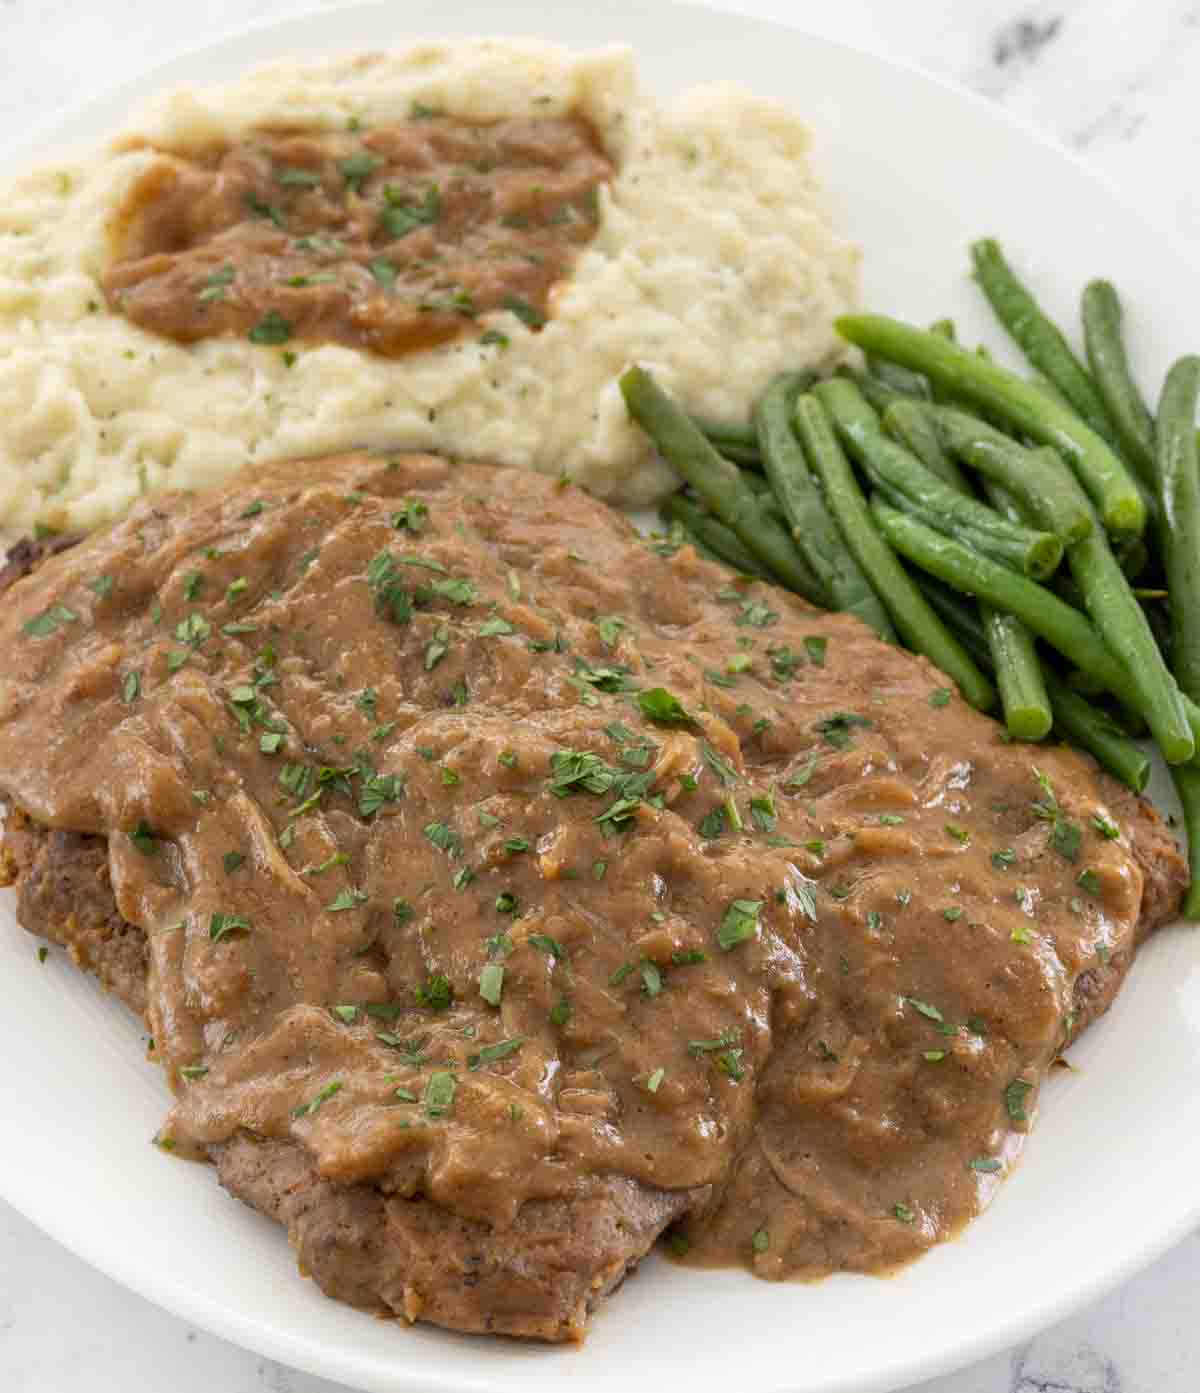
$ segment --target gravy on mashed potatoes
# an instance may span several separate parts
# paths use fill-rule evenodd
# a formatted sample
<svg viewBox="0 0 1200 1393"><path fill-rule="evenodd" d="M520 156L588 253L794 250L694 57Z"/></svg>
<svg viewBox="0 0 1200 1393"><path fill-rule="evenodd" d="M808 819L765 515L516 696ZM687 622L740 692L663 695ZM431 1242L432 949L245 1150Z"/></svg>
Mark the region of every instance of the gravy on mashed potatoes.
<svg viewBox="0 0 1200 1393"><path fill-rule="evenodd" d="M534 330L550 315L551 290L569 271L576 249L593 237L599 216L598 187L613 173L592 129L578 117L466 123L417 104L412 119L365 131L283 134L253 131L233 147L218 146L191 159L164 157L135 185L122 212L122 252L104 279L110 305L144 328L184 343L223 333L243 335L255 343L280 344L296 339L331 340L394 358L456 338L488 311L509 310ZM492 329L487 340L502 347L505 338Z"/></svg>
<svg viewBox="0 0 1200 1393"><path fill-rule="evenodd" d="M854 302L859 254L834 231L808 159L808 130L792 113L728 84L696 88L665 108L638 87L632 55L621 47L579 54L539 42L477 41L425 43L397 52L278 62L220 87L176 89L134 119L117 143L85 159L46 166L9 184L0 200L0 528L89 528L120 514L140 495L168 488L198 490L249 466L358 447L427 449L568 476L598 496L630 505L652 501L674 483L629 420L615 380L631 360L642 361L692 409L714 415L741 415L774 372L826 363L840 351L831 321ZM120 263L130 195L183 162L191 168L265 130L282 153L291 141L364 151L412 121L414 110L440 112L457 127L486 126L496 133L530 123L588 127L598 145L591 155L598 219L591 221L587 197L568 201L585 215L569 227L571 267L548 294L529 282L508 307L490 305L453 337L392 358L329 334L283 333L273 317L258 335L240 323L189 344L164 335L159 322L134 323L152 281L129 293L124 314L110 307L104 290L130 274ZM267 209L301 203L303 185L276 185ZM286 286L288 309L273 307L284 321L312 287ZM240 302L229 290L205 302L224 317ZM399 194L399 206L421 215L427 191ZM321 254L288 275L325 274ZM427 234L418 231L386 247L408 252ZM256 233L268 240L281 231L267 212ZM369 276L372 256L339 274ZM366 179L368 202L387 196ZM543 292L549 319L535 323Z"/></svg>

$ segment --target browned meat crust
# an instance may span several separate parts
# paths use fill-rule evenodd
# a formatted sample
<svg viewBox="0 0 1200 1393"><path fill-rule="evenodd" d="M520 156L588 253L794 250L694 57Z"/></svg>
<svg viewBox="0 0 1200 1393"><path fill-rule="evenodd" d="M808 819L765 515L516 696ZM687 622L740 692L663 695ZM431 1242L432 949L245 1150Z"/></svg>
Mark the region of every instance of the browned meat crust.
<svg viewBox="0 0 1200 1393"><path fill-rule="evenodd" d="M1106 776L1106 793L1114 813L1131 829L1130 843L1144 878L1135 949L1114 951L1106 964L1099 963L1081 973L1074 985L1074 1017L1070 1039L1074 1039L1094 1020L1108 1010L1133 961L1135 952L1154 930L1177 916L1188 877L1185 861L1167 824L1149 802L1115 786Z"/></svg>
<svg viewBox="0 0 1200 1393"><path fill-rule="evenodd" d="M47 557L68 549L78 543L81 536L74 534L36 540L28 537L19 540L7 550L3 565L0 565L0 593L4 592L20 579L31 572Z"/></svg>
<svg viewBox="0 0 1200 1393"><path fill-rule="evenodd" d="M122 919L115 902L110 877L106 838L51 829L34 822L18 809L9 809L0 846L0 885L17 885L17 918L26 929L66 948L76 965L95 974L100 982L140 1016L145 1013L148 960L144 931Z"/></svg>
<svg viewBox="0 0 1200 1393"><path fill-rule="evenodd" d="M340 1186L320 1179L310 1157L293 1142L261 1141L244 1135L213 1151L222 1185L247 1204L286 1225L302 1269L329 1295L355 1306L473 1333L498 1333L557 1341L581 1341L588 1315L597 1302L620 1284L671 1221L695 1205L697 1193L652 1190L622 1177L597 1178L591 1190L566 1200L532 1201L523 1206L514 1226L501 1232L459 1218L420 1197L387 1196L373 1185Z"/></svg>
<svg viewBox="0 0 1200 1393"><path fill-rule="evenodd" d="M511 1334L560 1341L581 1339L588 1312L642 1258L669 1223L705 1203L705 1190L665 1192L619 1177L599 1177L565 1199L528 1201L506 1231L463 1219L419 1196L389 1194L375 1184L341 1184L321 1178L311 1156L295 1142L270 1141L244 1133L210 1151L222 1183L235 1196L286 1226L302 1267L327 1294L362 1308L423 1320L470 1332ZM0 884L16 884L22 926L66 947L73 959L140 1014L145 1010L148 958L144 932L122 919L114 899L105 838L43 827L18 808L10 808L0 836ZM1103 797L1124 828L1144 877L1137 943L1177 911L1187 871L1168 829L1151 806L1105 779ZM1081 972L1075 984L1072 1035L1107 1010L1131 963L1134 951L1128 948ZM0 590L13 583L61 545L32 544L14 549L0 575Z"/></svg>
<svg viewBox="0 0 1200 1393"><path fill-rule="evenodd" d="M498 1233L481 1224L464 1221L423 1199L385 1195L373 1184L339 1185L321 1179L309 1155L297 1145L242 1136L212 1152L220 1181L231 1194L285 1226L302 1268L327 1295L358 1307L472 1333L496 1333L555 1341L581 1341L589 1312L633 1270L671 1221L698 1205L705 1192L665 1192L618 1177L598 1179L591 1190L570 1199L526 1203L512 1228ZM148 958L143 930L122 920L114 900L104 838L48 829L17 809L8 809L0 842L0 885L17 885L19 922L29 931L66 947L76 965L91 972L139 1016L145 1011Z"/></svg>

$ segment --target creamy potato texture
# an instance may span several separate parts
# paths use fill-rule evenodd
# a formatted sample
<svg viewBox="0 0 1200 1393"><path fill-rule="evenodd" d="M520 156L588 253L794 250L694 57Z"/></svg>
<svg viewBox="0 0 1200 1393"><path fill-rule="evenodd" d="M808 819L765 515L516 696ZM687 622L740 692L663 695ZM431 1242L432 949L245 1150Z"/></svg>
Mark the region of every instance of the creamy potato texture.
<svg viewBox="0 0 1200 1393"><path fill-rule="evenodd" d="M245 465L354 447L429 449L565 475L615 503L646 503L669 487L672 477L628 420L615 380L630 360L643 361L696 411L742 415L775 370L822 364L838 353L831 319L854 302L858 253L835 233L810 166L808 131L794 116L729 84L692 90L667 109L639 89L631 54L617 47L578 56L548 45L480 40L302 63L284 60L222 87L171 91L131 123L128 132L95 158L43 168L12 183L0 199L0 527L90 527L120 513L140 494L164 488L202 489ZM579 113L593 123L618 173L601 192L600 229L553 295L551 319L535 332L507 309L482 316L477 333L395 362L338 344L259 345L233 335L182 346L140 329L109 309L100 282L111 258L115 214L130 188L167 151L185 152L243 138L254 129L332 131L406 119L416 104L472 120ZM479 341L489 327L506 343Z"/></svg>

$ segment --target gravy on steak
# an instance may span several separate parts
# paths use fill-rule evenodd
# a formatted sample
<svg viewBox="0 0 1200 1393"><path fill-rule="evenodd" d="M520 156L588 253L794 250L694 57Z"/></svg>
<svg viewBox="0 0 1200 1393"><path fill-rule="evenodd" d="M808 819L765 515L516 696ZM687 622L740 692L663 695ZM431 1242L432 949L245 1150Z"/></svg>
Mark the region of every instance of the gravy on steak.
<svg viewBox="0 0 1200 1393"><path fill-rule="evenodd" d="M225 334L248 336L253 342L333 341L393 358L456 338L487 312L508 309L534 329L550 315L552 291L598 226L598 189L614 172L593 129L582 117L509 119L481 125L430 112L413 119L355 132L256 132L236 144L187 153L163 153L133 187L116 219L114 259L103 282L111 306L145 329L185 343Z"/></svg>
<svg viewBox="0 0 1200 1393"><path fill-rule="evenodd" d="M635 1234L638 1252L681 1213L674 1246L701 1263L743 1264L767 1278L889 1268L947 1237L980 1210L1021 1151L1041 1080L1065 1042L1110 1001L1142 935L1177 905L1183 865L1156 814L1073 751L1008 744L999 726L970 709L928 662L881 643L853 617L821 613L767 585L737 582L687 548L643 541L618 513L536 475L411 456L389 461L362 455L272 468L205 497L154 500L17 583L0 608L0 787L21 823L68 830L90 856L103 836L119 915L146 933L148 1025L177 1098L160 1140L186 1155L214 1155L230 1188L299 1229L305 1264L338 1296L467 1328L578 1337L586 1305L625 1269L603 1266L569 1318L532 1319L528 1281L594 1232ZM430 1277L437 1254L454 1253L455 1279ZM607 1209L578 1217L602 1187Z"/></svg>

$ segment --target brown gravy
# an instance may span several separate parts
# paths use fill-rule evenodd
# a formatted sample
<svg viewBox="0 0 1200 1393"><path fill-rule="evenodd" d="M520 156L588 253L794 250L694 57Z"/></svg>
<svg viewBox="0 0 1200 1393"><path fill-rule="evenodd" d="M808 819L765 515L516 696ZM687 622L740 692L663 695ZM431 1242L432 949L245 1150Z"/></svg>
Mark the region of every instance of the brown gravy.
<svg viewBox="0 0 1200 1393"><path fill-rule="evenodd" d="M528 1201L570 1195L599 1175L706 1197L677 1236L697 1261L745 1264L766 1278L891 1267L949 1235L981 1208L1020 1152L1042 1078L1066 1040L1110 1000L1145 928L1177 903L1182 865L1155 814L1074 752L1009 744L927 662L880 643L853 617L820 613L767 585L737 583L685 547L645 543L616 512L535 475L409 456L389 463L362 455L269 469L205 498L150 502L19 583L0 608L0 792L43 824L105 835L117 905L149 937L149 1026L177 1098L162 1139L188 1155L245 1135L303 1146L325 1179L426 1196L455 1214L504 1230Z"/></svg>
<svg viewBox="0 0 1200 1393"><path fill-rule="evenodd" d="M103 281L110 306L145 329L186 344L218 335L245 336L258 343L336 342L391 358L425 349L476 330L480 317L506 308L535 330L552 312L552 292L598 227L598 190L614 173L593 129L582 117L510 119L482 125L432 113L410 120L357 132L287 133L260 131L239 143L190 154L163 153L134 186L116 220L113 261Z"/></svg>

